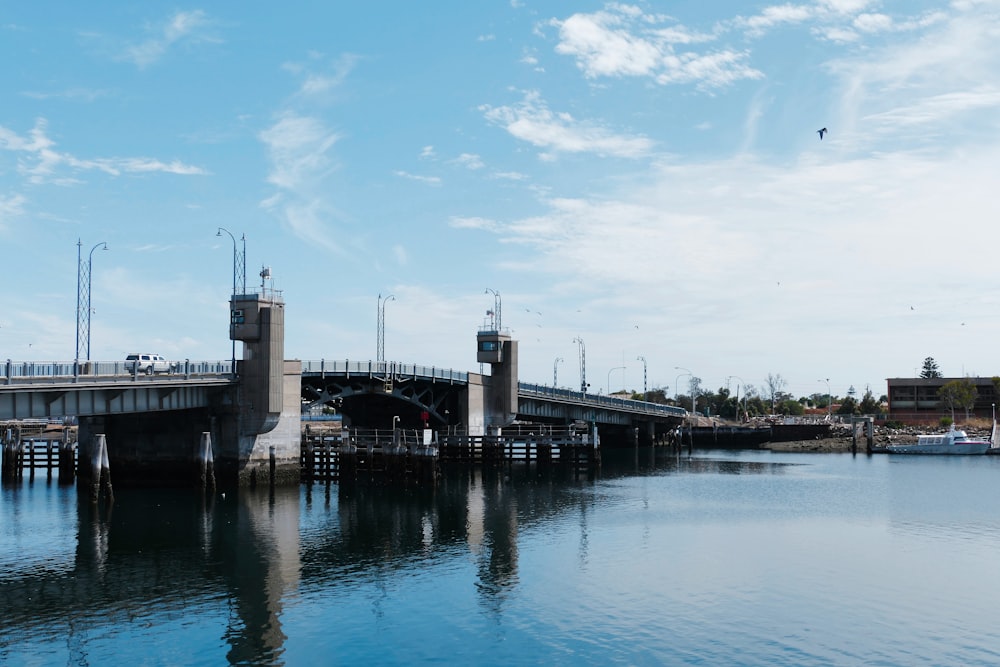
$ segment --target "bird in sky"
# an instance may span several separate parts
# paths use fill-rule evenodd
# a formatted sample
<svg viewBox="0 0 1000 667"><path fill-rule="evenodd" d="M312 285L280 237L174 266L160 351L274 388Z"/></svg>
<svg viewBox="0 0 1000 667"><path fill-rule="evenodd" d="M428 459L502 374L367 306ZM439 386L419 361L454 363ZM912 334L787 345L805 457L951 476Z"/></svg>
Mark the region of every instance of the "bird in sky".
<svg viewBox="0 0 1000 667"><path fill-rule="evenodd" d="M825 134L828 130L825 127L818 130L817 131L821 140L822 140Z"/></svg>

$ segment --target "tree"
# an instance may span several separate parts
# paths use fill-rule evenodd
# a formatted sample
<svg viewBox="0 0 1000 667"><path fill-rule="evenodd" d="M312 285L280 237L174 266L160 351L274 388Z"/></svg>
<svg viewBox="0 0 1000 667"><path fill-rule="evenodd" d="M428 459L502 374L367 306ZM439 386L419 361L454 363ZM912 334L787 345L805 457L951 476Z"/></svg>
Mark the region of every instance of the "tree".
<svg viewBox="0 0 1000 667"><path fill-rule="evenodd" d="M938 389L938 395L951 411L952 420L954 421L954 413L956 408L964 408L966 419L968 419L969 412L974 406L978 392L973 382L967 378L964 378L948 382Z"/></svg>
<svg viewBox="0 0 1000 667"><path fill-rule="evenodd" d="M924 361L920 375L921 378L940 378L942 375L935 360L931 357L927 357Z"/></svg>
<svg viewBox="0 0 1000 667"><path fill-rule="evenodd" d="M776 400L778 399L778 395L787 383L780 374L773 374L769 373L766 382L767 395L771 405L771 412L774 413Z"/></svg>
<svg viewBox="0 0 1000 667"><path fill-rule="evenodd" d="M835 414L842 415L852 415L858 413L859 409L857 401L851 396L848 396L843 399Z"/></svg>
<svg viewBox="0 0 1000 667"><path fill-rule="evenodd" d="M881 414L881 403L875 399L870 389L867 389L859 405L860 413L866 415Z"/></svg>

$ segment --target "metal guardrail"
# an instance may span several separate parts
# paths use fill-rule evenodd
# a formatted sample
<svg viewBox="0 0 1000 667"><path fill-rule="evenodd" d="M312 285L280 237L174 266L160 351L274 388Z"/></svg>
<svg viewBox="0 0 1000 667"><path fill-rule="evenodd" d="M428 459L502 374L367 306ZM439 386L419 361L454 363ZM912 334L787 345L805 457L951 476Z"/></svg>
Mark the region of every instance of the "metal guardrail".
<svg viewBox="0 0 1000 667"><path fill-rule="evenodd" d="M661 404L607 396L588 394L582 392L520 382L518 386L520 396L554 400L565 403L574 403L590 406L599 406L641 414L664 415L683 417L688 414L686 409L678 407Z"/></svg>
<svg viewBox="0 0 1000 667"><path fill-rule="evenodd" d="M0 366L3 371L2 384L26 384L43 381L68 382L112 380L126 378L137 379L147 377L144 373L136 373L125 366L132 362L120 361L15 362L9 359ZM303 374L403 378L440 380L467 385L470 373L431 366L382 361L320 360L301 361ZM542 385L518 382L519 395L563 402L605 407L637 413L685 417L687 411L683 408L614 397L596 395ZM171 364L171 374L184 377L197 376L226 376L234 374L232 360L216 361L195 361L185 360Z"/></svg>
<svg viewBox="0 0 1000 667"><path fill-rule="evenodd" d="M127 367L133 362L119 361L60 361L52 362L16 361L9 360L0 363L0 382L5 385L38 383L42 381L55 382L94 382L106 380L148 378L144 372L136 372ZM219 361L195 361L185 360L171 363L170 373L158 373L154 377L175 376L187 378L193 376L227 376L233 374L233 365L231 360Z"/></svg>
<svg viewBox="0 0 1000 667"><path fill-rule="evenodd" d="M319 360L317 361L302 361L302 373L317 375L355 375L373 377L384 377L443 380L460 383L467 383L469 373L430 366L381 361Z"/></svg>

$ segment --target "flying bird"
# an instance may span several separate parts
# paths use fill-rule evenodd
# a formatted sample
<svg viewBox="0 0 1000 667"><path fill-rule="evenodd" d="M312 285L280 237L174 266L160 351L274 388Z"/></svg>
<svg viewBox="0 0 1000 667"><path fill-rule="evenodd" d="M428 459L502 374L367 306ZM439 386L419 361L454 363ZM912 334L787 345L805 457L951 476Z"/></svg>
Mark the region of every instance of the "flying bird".
<svg viewBox="0 0 1000 667"><path fill-rule="evenodd" d="M825 127L818 130L817 131L821 140L822 140L825 134L828 130Z"/></svg>

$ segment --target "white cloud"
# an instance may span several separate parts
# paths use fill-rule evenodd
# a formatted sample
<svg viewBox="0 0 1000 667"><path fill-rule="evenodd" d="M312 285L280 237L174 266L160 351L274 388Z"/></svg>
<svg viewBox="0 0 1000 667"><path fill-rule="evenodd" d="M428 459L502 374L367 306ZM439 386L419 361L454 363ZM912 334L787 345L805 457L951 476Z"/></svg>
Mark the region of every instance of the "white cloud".
<svg viewBox="0 0 1000 667"><path fill-rule="evenodd" d="M325 126L319 119L287 112L270 127L260 133L259 138L265 146L271 166L266 180L281 191L280 196L272 195L260 203L262 207L277 214L297 236L309 242L334 250L339 250L328 227L329 223L336 215L326 198L327 178L335 167L329 153L340 136Z"/></svg>
<svg viewBox="0 0 1000 667"><path fill-rule="evenodd" d="M430 176L415 174L401 170L397 170L392 173L402 178L436 186L441 185L442 182L440 178L435 176Z"/></svg>
<svg viewBox="0 0 1000 667"><path fill-rule="evenodd" d="M477 170L483 168L485 165L480 156L476 154L464 153L454 160L455 162L471 170Z"/></svg>
<svg viewBox="0 0 1000 667"><path fill-rule="evenodd" d="M166 162L153 158L138 157L81 159L69 153L57 151L55 142L46 135L47 123L44 119L38 119L26 138L7 128L0 126L0 150L8 150L22 154L23 159L19 160L18 171L26 176L34 184L46 183L67 184L79 182L75 177L65 173L70 172L96 170L115 177L125 173L138 173L161 172L182 175L202 175L206 173L204 169L177 161Z"/></svg>
<svg viewBox="0 0 1000 667"><path fill-rule="evenodd" d="M430 159L435 157L435 151L433 145L427 145L422 148L419 156L421 160L422 159Z"/></svg>
<svg viewBox="0 0 1000 667"><path fill-rule="evenodd" d="M126 48L122 57L132 62L140 68L144 68L160 60L173 47L179 44L218 41L205 30L211 25L203 10L186 11L178 12L163 23L148 28L154 35L144 41Z"/></svg>
<svg viewBox="0 0 1000 667"><path fill-rule="evenodd" d="M708 42L716 39L713 35L695 32L679 26L654 27L663 17L642 14L636 7L612 3L604 10L589 14L577 13L564 20L552 20L551 24L558 28L560 37L555 52L574 57L579 67L588 78L632 76L648 77L661 85L692 83L703 89L723 87L743 79L759 79L762 73L746 64L749 53L725 49L700 53L693 51L675 51L675 45L689 45Z"/></svg>
<svg viewBox="0 0 1000 667"><path fill-rule="evenodd" d="M26 199L23 195L17 194L6 196L0 196L0 229L6 228L8 222L17 217L23 215Z"/></svg>
<svg viewBox="0 0 1000 667"><path fill-rule="evenodd" d="M553 113L536 92L528 92L521 103L515 106L492 107L484 104L480 109L488 121L505 129L513 136L539 147L566 153L592 153L600 155L629 158L637 158L649 154L653 147L653 142L646 137L620 135L596 124L575 120L569 113Z"/></svg>
<svg viewBox="0 0 1000 667"><path fill-rule="evenodd" d="M455 216L448 221L450 226L457 229L479 229L491 231L498 231L501 227L496 221L479 217L461 217Z"/></svg>

